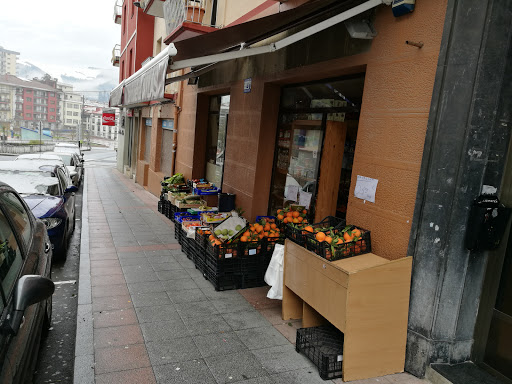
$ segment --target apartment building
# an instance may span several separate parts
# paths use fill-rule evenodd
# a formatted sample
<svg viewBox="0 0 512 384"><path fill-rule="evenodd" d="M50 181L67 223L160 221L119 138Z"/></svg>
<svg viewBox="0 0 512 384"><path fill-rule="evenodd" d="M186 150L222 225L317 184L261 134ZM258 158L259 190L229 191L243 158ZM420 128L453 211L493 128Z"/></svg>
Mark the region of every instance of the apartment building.
<svg viewBox="0 0 512 384"><path fill-rule="evenodd" d="M0 75L9 74L15 76L17 75L17 59L20 54L19 52L8 50L0 46Z"/></svg>
<svg viewBox="0 0 512 384"><path fill-rule="evenodd" d="M102 125L102 115L104 110L111 110L105 105L93 105L97 103L87 103L84 107L84 122L83 127L84 137L86 136L91 139L98 138L113 140L117 140L118 129L119 125L119 112L116 108L116 124L113 126Z"/></svg>
<svg viewBox="0 0 512 384"><path fill-rule="evenodd" d="M74 92L72 85L60 83L56 86L62 91L62 97L60 101L61 118L62 128L68 130L78 129L82 123L82 117L83 101L82 96L78 93Z"/></svg>
<svg viewBox="0 0 512 384"><path fill-rule="evenodd" d="M431 369L445 375L465 362L509 381L512 347L508 341L512 322L510 287L512 244L509 224L499 249L468 250L464 244L472 202L484 191L494 191L505 205L512 206L511 104L512 62L510 39L510 2L495 0L440 1L394 2L371 0L205 1L157 0L138 2L140 9L125 1L113 18L122 25L121 51L125 61L121 67L120 84L111 93L110 106L123 108L117 167L157 196L163 176L181 171L187 178L209 178L225 192L236 194L236 203L251 221L258 215L271 214L290 201L288 185L299 186L317 222L329 214L345 218L348 223L371 230L373 253L390 260L412 256L413 264L408 318L402 319L408 330L401 334L403 364L398 368L422 378ZM378 181L374 200L362 199L355 194L358 181L366 178ZM127 51L137 36L137 44L153 48L134 63ZM156 33L164 22L166 36ZM141 61L153 56L143 67Z"/></svg>
<svg viewBox="0 0 512 384"><path fill-rule="evenodd" d="M35 128L38 121L42 122L44 128L51 130L57 128L58 116L58 102L61 92L56 87L34 80L29 81L20 79L12 75L0 75L0 82L3 92L0 96L0 100L5 100L0 103L2 111L7 119L12 119L11 126L18 131L20 127L29 128Z"/></svg>

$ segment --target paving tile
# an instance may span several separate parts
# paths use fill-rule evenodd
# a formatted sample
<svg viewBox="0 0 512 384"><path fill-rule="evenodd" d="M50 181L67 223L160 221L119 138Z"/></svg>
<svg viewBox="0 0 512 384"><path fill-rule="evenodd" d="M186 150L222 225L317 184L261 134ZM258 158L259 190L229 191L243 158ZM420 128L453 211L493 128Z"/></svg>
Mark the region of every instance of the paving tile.
<svg viewBox="0 0 512 384"><path fill-rule="evenodd" d="M160 281L153 281L149 282L133 283L127 284L128 289L132 295L137 294L143 293L160 292L165 292L165 289Z"/></svg>
<svg viewBox="0 0 512 384"><path fill-rule="evenodd" d="M91 284L92 286L107 285L114 285L125 284L126 282L123 275L114 275L107 278L104 276L91 276Z"/></svg>
<svg viewBox="0 0 512 384"><path fill-rule="evenodd" d="M201 358L201 354L194 341L191 337L175 338L171 341L162 341L150 342L146 344L147 349L151 362L153 366L162 365L177 362L187 361Z"/></svg>
<svg viewBox="0 0 512 384"><path fill-rule="evenodd" d="M212 283L210 282L201 275L197 277L193 276L191 276L199 288L203 289L210 289L214 290ZM185 269L185 271L193 271L190 269Z"/></svg>
<svg viewBox="0 0 512 384"><path fill-rule="evenodd" d="M269 376L265 370L250 351L245 351L227 355L218 355L205 358L206 361L218 383L227 383L234 382L246 379Z"/></svg>
<svg viewBox="0 0 512 384"><path fill-rule="evenodd" d="M282 319L282 308L280 305L279 307L275 307L263 309L259 310L259 313L263 316L272 324L284 324L284 323L297 321L298 320L294 320L290 321L290 320L286 321Z"/></svg>
<svg viewBox="0 0 512 384"><path fill-rule="evenodd" d="M181 279L177 279L162 281L162 285L164 286L167 291L174 291L189 290L198 289L198 287L194 280L191 278L185 278Z"/></svg>
<svg viewBox="0 0 512 384"><path fill-rule="evenodd" d="M127 295L121 296L114 296L98 297L93 300L92 308L94 312L105 311L109 311L123 309L132 309L133 307L131 296Z"/></svg>
<svg viewBox="0 0 512 384"><path fill-rule="evenodd" d="M324 384L330 382L324 380L320 378L318 371L314 366L309 368L301 369L284 372L271 376L276 384L287 384L291 383L298 384ZM357 382L349 382L353 384Z"/></svg>
<svg viewBox="0 0 512 384"><path fill-rule="evenodd" d="M211 334L194 336L193 339L201 353L202 357L206 358L211 356L232 354L236 352L248 350L244 343L242 342L234 332L224 332L222 333L213 333Z"/></svg>
<svg viewBox="0 0 512 384"><path fill-rule="evenodd" d="M109 373L96 376L95 384L156 384L156 380L152 368L142 368L138 369Z"/></svg>
<svg viewBox="0 0 512 384"><path fill-rule="evenodd" d="M259 349L283 345L288 345L289 341L279 332L275 328L271 326L267 326L263 327L240 330L235 332L243 343L251 350L255 349Z"/></svg>
<svg viewBox="0 0 512 384"><path fill-rule="evenodd" d="M236 297L240 296L240 295L237 290L216 291L211 283L204 279L204 278L201 273L200 277L208 283L209 284L205 287L201 287L201 289L207 298L212 299L212 300L225 299L229 297ZM193 278L196 283L197 285L197 281Z"/></svg>
<svg viewBox="0 0 512 384"><path fill-rule="evenodd" d="M122 267L135 266L147 267L151 268L151 264L149 262L146 257L135 257L133 258L120 258L119 260L120 264Z"/></svg>
<svg viewBox="0 0 512 384"><path fill-rule="evenodd" d="M124 276L127 283L137 283L153 281L158 281L159 279L154 271L134 271L132 272L125 272Z"/></svg>
<svg viewBox="0 0 512 384"><path fill-rule="evenodd" d="M274 326L280 333L290 341L290 343L295 344L296 342L296 335L297 329L301 328L303 323L299 322L288 322L284 324L274 325Z"/></svg>
<svg viewBox="0 0 512 384"><path fill-rule="evenodd" d="M287 371L313 367L312 363L305 357L295 351L295 347L290 344L286 345L253 350L252 351L258 360L269 374L278 373Z"/></svg>
<svg viewBox="0 0 512 384"><path fill-rule="evenodd" d="M177 338L185 337L190 335L188 330L184 323L181 319L174 319L170 321L149 322L140 324L143 335L146 342L157 341L162 341L166 340L171 341Z"/></svg>
<svg viewBox="0 0 512 384"><path fill-rule="evenodd" d="M114 247L100 247L102 248L95 249L94 255L107 254L116 253L116 251ZM99 241L95 241L98 243L99 243Z"/></svg>
<svg viewBox="0 0 512 384"><path fill-rule="evenodd" d="M116 252L101 253L91 252L89 255L91 261L98 260L117 260L118 258L118 256Z"/></svg>
<svg viewBox="0 0 512 384"><path fill-rule="evenodd" d="M91 268L95 268L114 267L120 267L121 265L119 261L120 260L95 260L90 262Z"/></svg>
<svg viewBox="0 0 512 384"><path fill-rule="evenodd" d="M167 291L169 297L174 304L189 303L203 301L207 301L207 299L204 295L200 289L187 289L189 290Z"/></svg>
<svg viewBox="0 0 512 384"><path fill-rule="evenodd" d="M211 300L211 302L220 313L226 313L244 311L252 311L256 312L254 308L241 296L231 296L233 297L228 297L218 300Z"/></svg>
<svg viewBox="0 0 512 384"><path fill-rule="evenodd" d="M403 372L405 373L398 373L396 374L383 376L382 378L387 380L389 383L406 384L430 384L429 381L420 379L408 373Z"/></svg>
<svg viewBox="0 0 512 384"><path fill-rule="evenodd" d="M250 328L263 327L272 325L260 314L254 310L249 311L242 311L236 312L222 313L223 317L226 321L234 330L238 330Z"/></svg>
<svg viewBox="0 0 512 384"><path fill-rule="evenodd" d="M128 289L125 283L121 284L113 285L100 285L92 286L92 294L93 300L100 297L119 296L124 296L129 295Z"/></svg>
<svg viewBox="0 0 512 384"><path fill-rule="evenodd" d="M196 319L214 314L218 314L218 311L212 303L207 301L202 302L184 303L176 304L176 309L180 314L182 318L187 318Z"/></svg>
<svg viewBox="0 0 512 384"><path fill-rule="evenodd" d="M95 353L95 373L99 375L112 372L127 370L131 370L151 366L147 352L144 344L134 344L129 346L98 349Z"/></svg>
<svg viewBox="0 0 512 384"><path fill-rule="evenodd" d="M153 270L157 272L168 271L179 270L183 270L184 268L181 264L176 261L166 262L151 262L153 261L151 260L156 258L154 257L149 257L148 259L152 266ZM158 259L159 259L159 257L155 257Z"/></svg>
<svg viewBox="0 0 512 384"><path fill-rule="evenodd" d="M389 382L385 376L383 377L372 378L359 380L350 381L349 383L352 384L390 384L390 380ZM404 384L416 384L423 383L421 380L420 382L414 381L405 381ZM338 379L334 379L333 382L337 384L340 383L346 383L340 378ZM430 382L428 382L424 384L430 384ZM420 379L415 379L418 380Z"/></svg>
<svg viewBox="0 0 512 384"><path fill-rule="evenodd" d="M119 346L123 346L133 344L140 344L144 343L144 340L138 324L131 324L133 325L128 325L104 328L98 328L94 329L94 345L95 349Z"/></svg>
<svg viewBox="0 0 512 384"><path fill-rule="evenodd" d="M171 300L168 296L166 292L152 292L148 293L142 293L132 294L132 299L134 307L148 307L153 306L168 305L173 304Z"/></svg>
<svg viewBox="0 0 512 384"><path fill-rule="evenodd" d="M214 315L203 315L196 318L185 318L184 321L189 331L190 335L194 336L215 333L230 332L232 330L228 323L223 319L221 315L218 314Z"/></svg>
<svg viewBox="0 0 512 384"><path fill-rule="evenodd" d="M154 251L149 250L145 250L144 252L148 257L163 256L172 256L172 255L171 251L167 250L152 250Z"/></svg>
<svg viewBox="0 0 512 384"><path fill-rule="evenodd" d="M150 264L146 263L147 264L141 264L125 266L122 267L122 271L126 274L130 274L149 273L154 272ZM142 259L134 259L137 260L144 260Z"/></svg>
<svg viewBox="0 0 512 384"><path fill-rule="evenodd" d="M266 296L270 288L269 286L265 286L261 287L237 290L253 307L259 310L268 308L272 308L276 307L281 308L282 300L275 300L267 298Z"/></svg>
<svg viewBox="0 0 512 384"><path fill-rule="evenodd" d="M119 309L121 310L103 311L94 313L93 320L94 328L100 328L117 326L133 324L138 324L136 313L133 309Z"/></svg>
<svg viewBox="0 0 512 384"><path fill-rule="evenodd" d="M129 252L118 252L119 257L120 261L122 259L136 258L140 258L145 260L147 259L145 254L141 251L131 251Z"/></svg>
<svg viewBox="0 0 512 384"><path fill-rule="evenodd" d="M120 266L113 266L109 267L95 267L90 270L91 276L107 276L123 274L123 272Z"/></svg>
<svg viewBox="0 0 512 384"><path fill-rule="evenodd" d="M167 384L217 384L217 382L208 368L203 359L196 359L185 362L173 363L154 367L155 375L158 383Z"/></svg>
<svg viewBox="0 0 512 384"><path fill-rule="evenodd" d="M199 269L193 268L195 269L186 269L186 271L189 275L190 277L195 278L199 277L203 277L203 273L198 270Z"/></svg>
<svg viewBox="0 0 512 384"><path fill-rule="evenodd" d="M271 376L261 376L259 377L250 379L237 382L237 384L275 384L275 382ZM289 383L287 384L291 384L293 383Z"/></svg>

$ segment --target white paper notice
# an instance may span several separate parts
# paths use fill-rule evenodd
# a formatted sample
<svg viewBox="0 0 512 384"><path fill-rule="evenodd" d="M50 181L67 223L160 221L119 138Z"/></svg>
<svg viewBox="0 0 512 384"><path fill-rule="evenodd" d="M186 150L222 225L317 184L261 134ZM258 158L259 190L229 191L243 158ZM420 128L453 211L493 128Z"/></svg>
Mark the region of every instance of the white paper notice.
<svg viewBox="0 0 512 384"><path fill-rule="evenodd" d="M288 185L285 190L285 198L288 200L295 202L297 201L298 187L299 186L293 185Z"/></svg>
<svg viewBox="0 0 512 384"><path fill-rule="evenodd" d="M363 176L357 175L357 180L354 192L354 196L360 199L366 200L375 203L375 197L378 180Z"/></svg>
<svg viewBox="0 0 512 384"><path fill-rule="evenodd" d="M312 194L307 192L301 191L300 190L299 197L299 205L302 206L304 206L308 210L311 202Z"/></svg>

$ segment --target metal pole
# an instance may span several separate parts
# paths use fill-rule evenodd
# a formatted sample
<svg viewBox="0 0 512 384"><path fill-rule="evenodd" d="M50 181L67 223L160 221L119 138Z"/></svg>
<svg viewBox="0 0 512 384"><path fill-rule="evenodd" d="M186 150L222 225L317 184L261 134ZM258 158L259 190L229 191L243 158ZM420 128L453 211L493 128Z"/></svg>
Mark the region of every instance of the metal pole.
<svg viewBox="0 0 512 384"><path fill-rule="evenodd" d="M40 121L39 124L40 141L39 145L40 149L40 154L42 151L42 121Z"/></svg>

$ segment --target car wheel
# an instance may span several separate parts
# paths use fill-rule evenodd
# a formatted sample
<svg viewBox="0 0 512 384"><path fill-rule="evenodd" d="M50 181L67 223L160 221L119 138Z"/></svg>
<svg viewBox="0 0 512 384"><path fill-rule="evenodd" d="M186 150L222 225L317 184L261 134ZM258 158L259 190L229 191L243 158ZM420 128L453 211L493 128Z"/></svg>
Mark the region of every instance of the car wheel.
<svg viewBox="0 0 512 384"><path fill-rule="evenodd" d="M47 336L50 329L52 325L52 308L53 310L52 296L50 296L46 301L45 311L43 319L43 336Z"/></svg>

